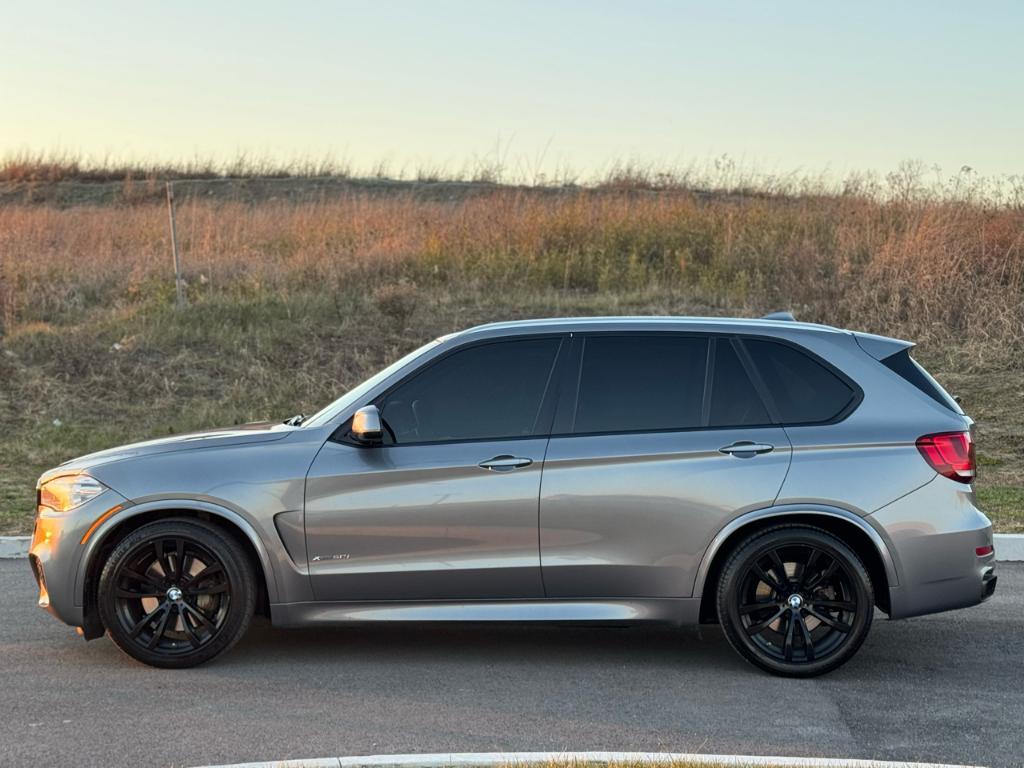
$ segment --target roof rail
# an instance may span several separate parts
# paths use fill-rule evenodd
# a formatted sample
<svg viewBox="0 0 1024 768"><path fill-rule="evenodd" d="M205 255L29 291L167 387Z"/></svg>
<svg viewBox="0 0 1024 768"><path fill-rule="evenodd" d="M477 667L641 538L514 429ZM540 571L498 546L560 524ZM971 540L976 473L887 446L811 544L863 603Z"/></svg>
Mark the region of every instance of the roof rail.
<svg viewBox="0 0 1024 768"><path fill-rule="evenodd" d="M765 315L760 319L770 320L796 322L796 318L791 311L777 311Z"/></svg>

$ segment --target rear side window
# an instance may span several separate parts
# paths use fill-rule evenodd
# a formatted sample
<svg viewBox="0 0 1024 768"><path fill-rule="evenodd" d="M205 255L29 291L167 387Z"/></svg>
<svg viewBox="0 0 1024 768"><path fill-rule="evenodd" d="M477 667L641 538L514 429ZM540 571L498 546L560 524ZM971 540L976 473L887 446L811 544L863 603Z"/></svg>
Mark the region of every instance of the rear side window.
<svg viewBox="0 0 1024 768"><path fill-rule="evenodd" d="M388 393L379 405L383 419L393 433L394 442L400 444L460 440L495 439L529 436L537 431L537 421L560 343L558 338L538 338L482 344L455 352L417 374Z"/></svg>
<svg viewBox="0 0 1024 768"><path fill-rule="evenodd" d="M838 417L852 402L855 396L854 390L834 373L808 355L789 345L765 340L744 339L743 343L763 380L784 424L803 424L825 422Z"/></svg>
<svg viewBox="0 0 1024 768"><path fill-rule="evenodd" d="M956 402L935 380L926 370L911 357L908 350L904 350L882 360L882 364L937 402L959 415L962 411Z"/></svg>
<svg viewBox="0 0 1024 768"><path fill-rule="evenodd" d="M573 432L592 433L700 428L708 342L705 338L661 334L656 335L592 336L585 340Z"/></svg>
<svg viewBox="0 0 1024 768"><path fill-rule="evenodd" d="M710 427L769 425L771 420L767 411L733 345L728 339L719 339L715 342L714 365L711 380L709 422Z"/></svg>

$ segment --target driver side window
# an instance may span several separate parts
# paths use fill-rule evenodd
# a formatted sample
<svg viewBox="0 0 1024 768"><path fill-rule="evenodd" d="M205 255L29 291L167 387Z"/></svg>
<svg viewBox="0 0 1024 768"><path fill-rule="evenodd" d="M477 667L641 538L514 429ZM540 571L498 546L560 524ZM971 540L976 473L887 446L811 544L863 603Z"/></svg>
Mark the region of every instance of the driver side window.
<svg viewBox="0 0 1024 768"><path fill-rule="evenodd" d="M537 424L560 344L560 338L549 337L494 342L476 345L457 351L426 368L388 393L378 405L387 428L386 442L398 444L528 437L547 426Z"/></svg>

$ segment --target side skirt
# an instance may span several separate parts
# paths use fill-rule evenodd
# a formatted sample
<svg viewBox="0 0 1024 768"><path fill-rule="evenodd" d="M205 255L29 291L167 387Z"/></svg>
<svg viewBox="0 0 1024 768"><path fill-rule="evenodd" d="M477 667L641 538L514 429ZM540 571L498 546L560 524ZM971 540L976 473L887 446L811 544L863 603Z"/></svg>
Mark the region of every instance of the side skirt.
<svg viewBox="0 0 1024 768"><path fill-rule="evenodd" d="M700 600L691 598L669 599L599 600L557 600L553 599L522 601L510 600L484 601L342 602L279 603L271 605L271 619L274 626L291 627L334 624L388 622L539 622L588 623L592 622L625 623L655 622L681 625L698 623Z"/></svg>

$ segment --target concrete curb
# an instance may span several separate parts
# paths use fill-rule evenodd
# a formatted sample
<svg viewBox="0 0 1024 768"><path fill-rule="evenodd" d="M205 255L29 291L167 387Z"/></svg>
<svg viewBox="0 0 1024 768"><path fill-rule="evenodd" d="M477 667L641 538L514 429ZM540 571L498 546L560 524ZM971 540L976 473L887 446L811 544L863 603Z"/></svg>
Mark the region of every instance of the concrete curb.
<svg viewBox="0 0 1024 768"><path fill-rule="evenodd" d="M994 541L997 561L1008 561L1017 562L1024 561L1024 534L995 534ZM0 536L0 559L9 558L17 558L26 556L29 548L30 537L24 536Z"/></svg>
<svg viewBox="0 0 1024 768"><path fill-rule="evenodd" d="M683 753L605 752L495 752L491 753L448 753L360 756L250 763L202 767L207 768L488 768L495 766L524 766L556 762L568 765L612 763L638 765L662 765L674 762L687 762L697 766L739 768L861 768L966 768L941 764L846 759L687 754Z"/></svg>
<svg viewBox="0 0 1024 768"><path fill-rule="evenodd" d="M997 561L1024 561L1024 534L994 534L994 543Z"/></svg>
<svg viewBox="0 0 1024 768"><path fill-rule="evenodd" d="M30 537L24 536L0 536L0 558L5 559L25 557L28 552L30 541Z"/></svg>

